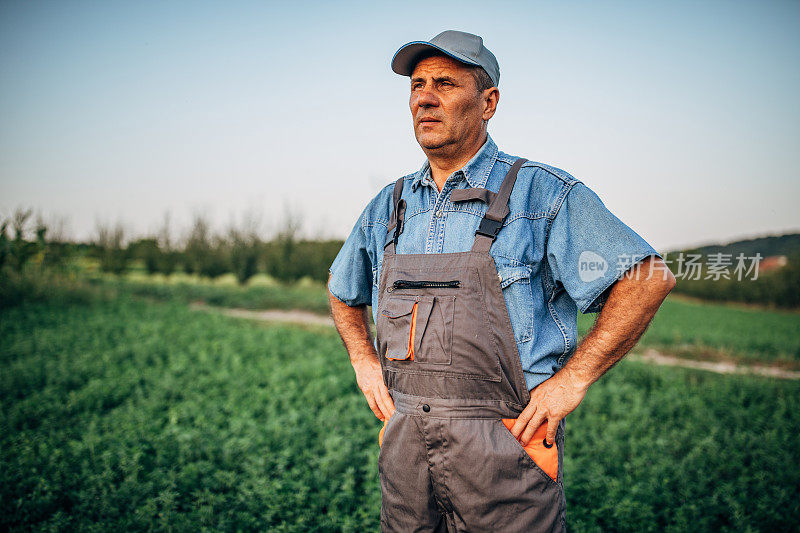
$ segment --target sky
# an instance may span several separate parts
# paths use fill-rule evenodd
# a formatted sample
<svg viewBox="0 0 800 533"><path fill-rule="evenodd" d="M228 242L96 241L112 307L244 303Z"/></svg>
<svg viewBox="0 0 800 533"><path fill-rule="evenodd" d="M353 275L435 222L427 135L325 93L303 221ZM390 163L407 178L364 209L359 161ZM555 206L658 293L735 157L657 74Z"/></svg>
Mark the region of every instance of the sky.
<svg viewBox="0 0 800 533"><path fill-rule="evenodd" d="M48 221L60 221L72 239L92 239L98 224L123 223L132 236L156 232L168 212L176 233L187 228L194 213L206 213L220 230L253 215L269 235L289 216L301 217L306 237L346 238L367 202L385 185L422 167L425 157L414 137L408 105L409 80L390 71L393 53L407 41L429 39L446 28L479 34L500 63L500 103L488 131L503 152L559 167L587 184L616 215L660 251L800 230L800 30L800 1L625 2L553 1L507 2L357 2L1 1L0 6L0 218L21 207L32 207Z"/></svg>

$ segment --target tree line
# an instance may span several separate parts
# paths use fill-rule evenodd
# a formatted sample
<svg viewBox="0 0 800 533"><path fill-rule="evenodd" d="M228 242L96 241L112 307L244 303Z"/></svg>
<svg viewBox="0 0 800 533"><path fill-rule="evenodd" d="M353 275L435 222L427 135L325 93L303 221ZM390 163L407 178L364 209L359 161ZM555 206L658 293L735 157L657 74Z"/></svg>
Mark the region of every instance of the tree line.
<svg viewBox="0 0 800 533"><path fill-rule="evenodd" d="M299 237L301 223L299 217L289 214L285 217L283 225L270 240L263 237L252 217L246 217L240 225L232 225L222 232L214 232L208 217L202 214L195 214L189 229L180 243L173 237L167 217L161 230L152 235L130 240L123 224L97 224L94 237L89 243L72 242L62 237L64 232L58 232L50 238L48 225L40 218L33 220L31 209L17 209L12 215L0 223L0 270L7 268L20 273L31 263L43 268L65 268L72 256L83 255L97 260L101 271L121 275L129 271L134 261L140 261L148 274L160 274L168 276L180 271L210 279L216 278L224 274L233 273L240 284L245 285L256 273L264 273L282 282L293 282L305 277L323 282L327 281L329 267L342 245L343 240L310 240Z"/></svg>
<svg viewBox="0 0 800 533"><path fill-rule="evenodd" d="M728 301L771 306L782 308L800 308L800 252L788 256L787 265L774 271L759 273L756 279L746 277L740 280L734 277L715 279L708 279L708 269L704 266L699 272L698 279L688 278L678 278L674 292L709 301Z"/></svg>
<svg viewBox="0 0 800 533"><path fill-rule="evenodd" d="M34 220L32 210L17 209L10 217L0 221L0 273L7 269L21 274L29 263L47 270L65 269L75 255L94 258L103 272L121 275L130 270L134 260L143 264L147 273L168 276L180 271L210 279L232 272L240 284L245 285L256 273L264 273L282 282L292 282L304 278L327 282L328 269L343 244L343 240L313 240L299 238L301 220L288 212L283 218L283 225L269 240L263 237L254 218L245 216L244 221L221 232L214 231L208 218L202 214L195 215L188 230L179 243L174 237L167 217L159 231L152 235L129 240L123 225L97 224L94 238L86 244L67 240L61 227L48 227L40 217ZM706 269L702 267L699 279L679 278L675 292L707 300L743 302L785 308L800 308L800 251L788 254L788 264L780 269L759 274L758 279L706 279Z"/></svg>

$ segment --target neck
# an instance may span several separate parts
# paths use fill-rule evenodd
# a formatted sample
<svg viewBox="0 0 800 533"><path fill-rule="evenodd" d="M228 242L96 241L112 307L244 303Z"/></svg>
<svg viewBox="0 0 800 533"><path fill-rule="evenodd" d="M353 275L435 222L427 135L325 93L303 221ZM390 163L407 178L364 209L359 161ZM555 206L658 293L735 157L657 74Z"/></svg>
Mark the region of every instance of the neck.
<svg viewBox="0 0 800 533"><path fill-rule="evenodd" d="M464 145L459 146L457 150L444 151L451 146L442 147L434 150L424 150L430 165L431 177L435 183L439 191L441 191L447 178L452 174L460 169L478 152L485 142L487 138L486 130L476 137Z"/></svg>

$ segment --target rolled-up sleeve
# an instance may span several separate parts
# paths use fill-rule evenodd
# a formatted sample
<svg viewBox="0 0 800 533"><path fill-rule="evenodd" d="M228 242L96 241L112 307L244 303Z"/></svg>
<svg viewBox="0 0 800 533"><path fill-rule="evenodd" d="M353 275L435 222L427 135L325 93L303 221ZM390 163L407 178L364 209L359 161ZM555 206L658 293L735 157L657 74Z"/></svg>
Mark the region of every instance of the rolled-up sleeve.
<svg viewBox="0 0 800 533"><path fill-rule="evenodd" d="M371 303L372 292L372 266L367 250L367 237L364 230L365 209L355 224L351 232L330 267L331 277L328 284L328 288L335 297L349 306L357 306Z"/></svg>
<svg viewBox="0 0 800 533"><path fill-rule="evenodd" d="M631 267L640 261L652 255L664 258L637 233L609 211L595 192L580 181L571 188L553 220L547 243L547 260L555 281L560 283L575 302L581 313L596 313L602 309L607 299L610 287Z"/></svg>

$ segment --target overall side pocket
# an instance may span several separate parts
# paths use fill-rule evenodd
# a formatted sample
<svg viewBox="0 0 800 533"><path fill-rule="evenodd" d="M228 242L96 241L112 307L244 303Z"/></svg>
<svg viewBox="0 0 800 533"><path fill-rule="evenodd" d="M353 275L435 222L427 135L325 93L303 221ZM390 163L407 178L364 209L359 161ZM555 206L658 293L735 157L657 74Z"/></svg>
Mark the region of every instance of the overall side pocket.
<svg viewBox="0 0 800 533"><path fill-rule="evenodd" d="M556 441L548 448L544 443L547 430L547 422L541 424L536 430L533 436L527 445L523 446L513 435L510 431L516 421L513 417L500 419L507 430L508 436L526 453L535 467L542 472L551 478L553 482L557 482L558 474L558 449Z"/></svg>
<svg viewBox="0 0 800 533"><path fill-rule="evenodd" d="M385 419L384 418L383 424L380 430L379 431L378 438L378 442L379 448L381 448L385 431L388 423L392 416L389 417Z"/></svg>

